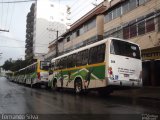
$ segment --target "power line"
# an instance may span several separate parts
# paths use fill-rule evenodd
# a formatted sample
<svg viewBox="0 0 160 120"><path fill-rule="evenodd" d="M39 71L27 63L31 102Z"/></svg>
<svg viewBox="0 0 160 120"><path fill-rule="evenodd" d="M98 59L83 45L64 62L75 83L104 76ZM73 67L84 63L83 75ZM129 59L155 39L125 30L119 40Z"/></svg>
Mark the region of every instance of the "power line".
<svg viewBox="0 0 160 120"><path fill-rule="evenodd" d="M7 20L8 16L9 4L8 2L7 6L7 10L6 19L5 27L6 29L8 18Z"/></svg>
<svg viewBox="0 0 160 120"><path fill-rule="evenodd" d="M92 4L92 0L85 2L85 5L81 7L76 8L78 9L73 10L73 12L70 16L72 19L74 17L75 19L75 15L76 16L80 15L78 14L82 12L80 11L82 11L90 5L94 5ZM96 7L93 7L89 9L80 16L83 16L84 15L94 8ZM99 4L100 4L100 3L99 2Z"/></svg>
<svg viewBox="0 0 160 120"><path fill-rule="evenodd" d="M26 48L22 46L21 47L11 46L0 46L0 47L13 48ZM33 46L36 47L46 47L44 46ZM32 48L34 47L29 47Z"/></svg>
<svg viewBox="0 0 160 120"><path fill-rule="evenodd" d="M1 22L1 27L3 24L3 0L2 1L2 9Z"/></svg>
<svg viewBox="0 0 160 120"><path fill-rule="evenodd" d="M9 24L9 30L10 28L11 25L14 12L15 8L14 10L15 6L15 4L14 2L12 9L11 18Z"/></svg>
<svg viewBox="0 0 160 120"><path fill-rule="evenodd" d="M75 0L70 6L71 7L75 4L77 4L77 2L81 1L79 0L80 1Z"/></svg>
<svg viewBox="0 0 160 120"><path fill-rule="evenodd" d="M0 46L1 47L12 48L26 48L24 47L20 47L8 46Z"/></svg>
<svg viewBox="0 0 160 120"><path fill-rule="evenodd" d="M5 38L9 40L21 42L25 43L25 41L19 40L17 39L4 36L1 36L0 34L0 37ZM37 43L36 44L47 46L49 44L45 44Z"/></svg>
<svg viewBox="0 0 160 120"><path fill-rule="evenodd" d="M1 3L0 1L0 3L4 4L2 3L18 3L29 2L38 1L36 0L29 0L17 1L13 1L3 2L3 0L2 1Z"/></svg>

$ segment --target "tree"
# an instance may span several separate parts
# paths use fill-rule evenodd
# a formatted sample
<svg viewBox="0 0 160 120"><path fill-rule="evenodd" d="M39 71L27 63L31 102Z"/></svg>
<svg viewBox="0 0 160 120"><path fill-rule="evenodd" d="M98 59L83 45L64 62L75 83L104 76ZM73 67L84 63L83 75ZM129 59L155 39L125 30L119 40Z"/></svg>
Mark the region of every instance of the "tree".
<svg viewBox="0 0 160 120"><path fill-rule="evenodd" d="M4 70L8 71L9 70L14 71L18 71L18 70L23 68L30 64L27 60L25 60L19 59L14 61L10 59L11 60L6 60L2 67Z"/></svg>
<svg viewBox="0 0 160 120"><path fill-rule="evenodd" d="M11 69L13 65L13 64L10 60L6 60L3 66L2 67L5 71L6 69L6 71Z"/></svg>

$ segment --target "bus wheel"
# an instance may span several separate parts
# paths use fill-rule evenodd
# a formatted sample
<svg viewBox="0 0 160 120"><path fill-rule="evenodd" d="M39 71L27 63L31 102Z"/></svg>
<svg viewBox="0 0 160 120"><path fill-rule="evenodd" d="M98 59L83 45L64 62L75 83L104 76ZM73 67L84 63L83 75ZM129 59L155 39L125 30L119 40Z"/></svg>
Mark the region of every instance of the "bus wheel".
<svg viewBox="0 0 160 120"><path fill-rule="evenodd" d="M53 80L52 85L52 89L54 90L58 90L57 87L57 80Z"/></svg>
<svg viewBox="0 0 160 120"><path fill-rule="evenodd" d="M80 79L76 79L74 85L74 90L76 94L78 94L82 93L82 80Z"/></svg>

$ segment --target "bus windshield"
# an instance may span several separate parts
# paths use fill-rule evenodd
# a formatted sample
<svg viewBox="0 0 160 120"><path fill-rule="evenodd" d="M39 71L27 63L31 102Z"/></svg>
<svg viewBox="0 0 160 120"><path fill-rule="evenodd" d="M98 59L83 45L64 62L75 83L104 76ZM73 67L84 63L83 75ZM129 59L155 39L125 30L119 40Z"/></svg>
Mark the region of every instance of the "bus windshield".
<svg viewBox="0 0 160 120"><path fill-rule="evenodd" d="M49 70L49 68L50 62L48 61L42 61L41 60L40 65L41 70Z"/></svg>
<svg viewBox="0 0 160 120"><path fill-rule="evenodd" d="M111 42L110 49L110 53L115 55L119 55L133 58L140 59L140 51L138 46L134 44L123 41L115 40L113 39Z"/></svg>

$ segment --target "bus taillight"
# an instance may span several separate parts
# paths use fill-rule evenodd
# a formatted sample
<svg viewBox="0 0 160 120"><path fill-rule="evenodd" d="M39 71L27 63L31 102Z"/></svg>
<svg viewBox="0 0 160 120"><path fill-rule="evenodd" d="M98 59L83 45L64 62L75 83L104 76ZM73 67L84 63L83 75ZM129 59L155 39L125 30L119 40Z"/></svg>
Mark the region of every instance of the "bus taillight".
<svg viewBox="0 0 160 120"><path fill-rule="evenodd" d="M37 74L39 81L40 79L40 72L38 72Z"/></svg>
<svg viewBox="0 0 160 120"><path fill-rule="evenodd" d="M113 74L112 69L112 67L109 67L108 70L109 75L112 75Z"/></svg>

